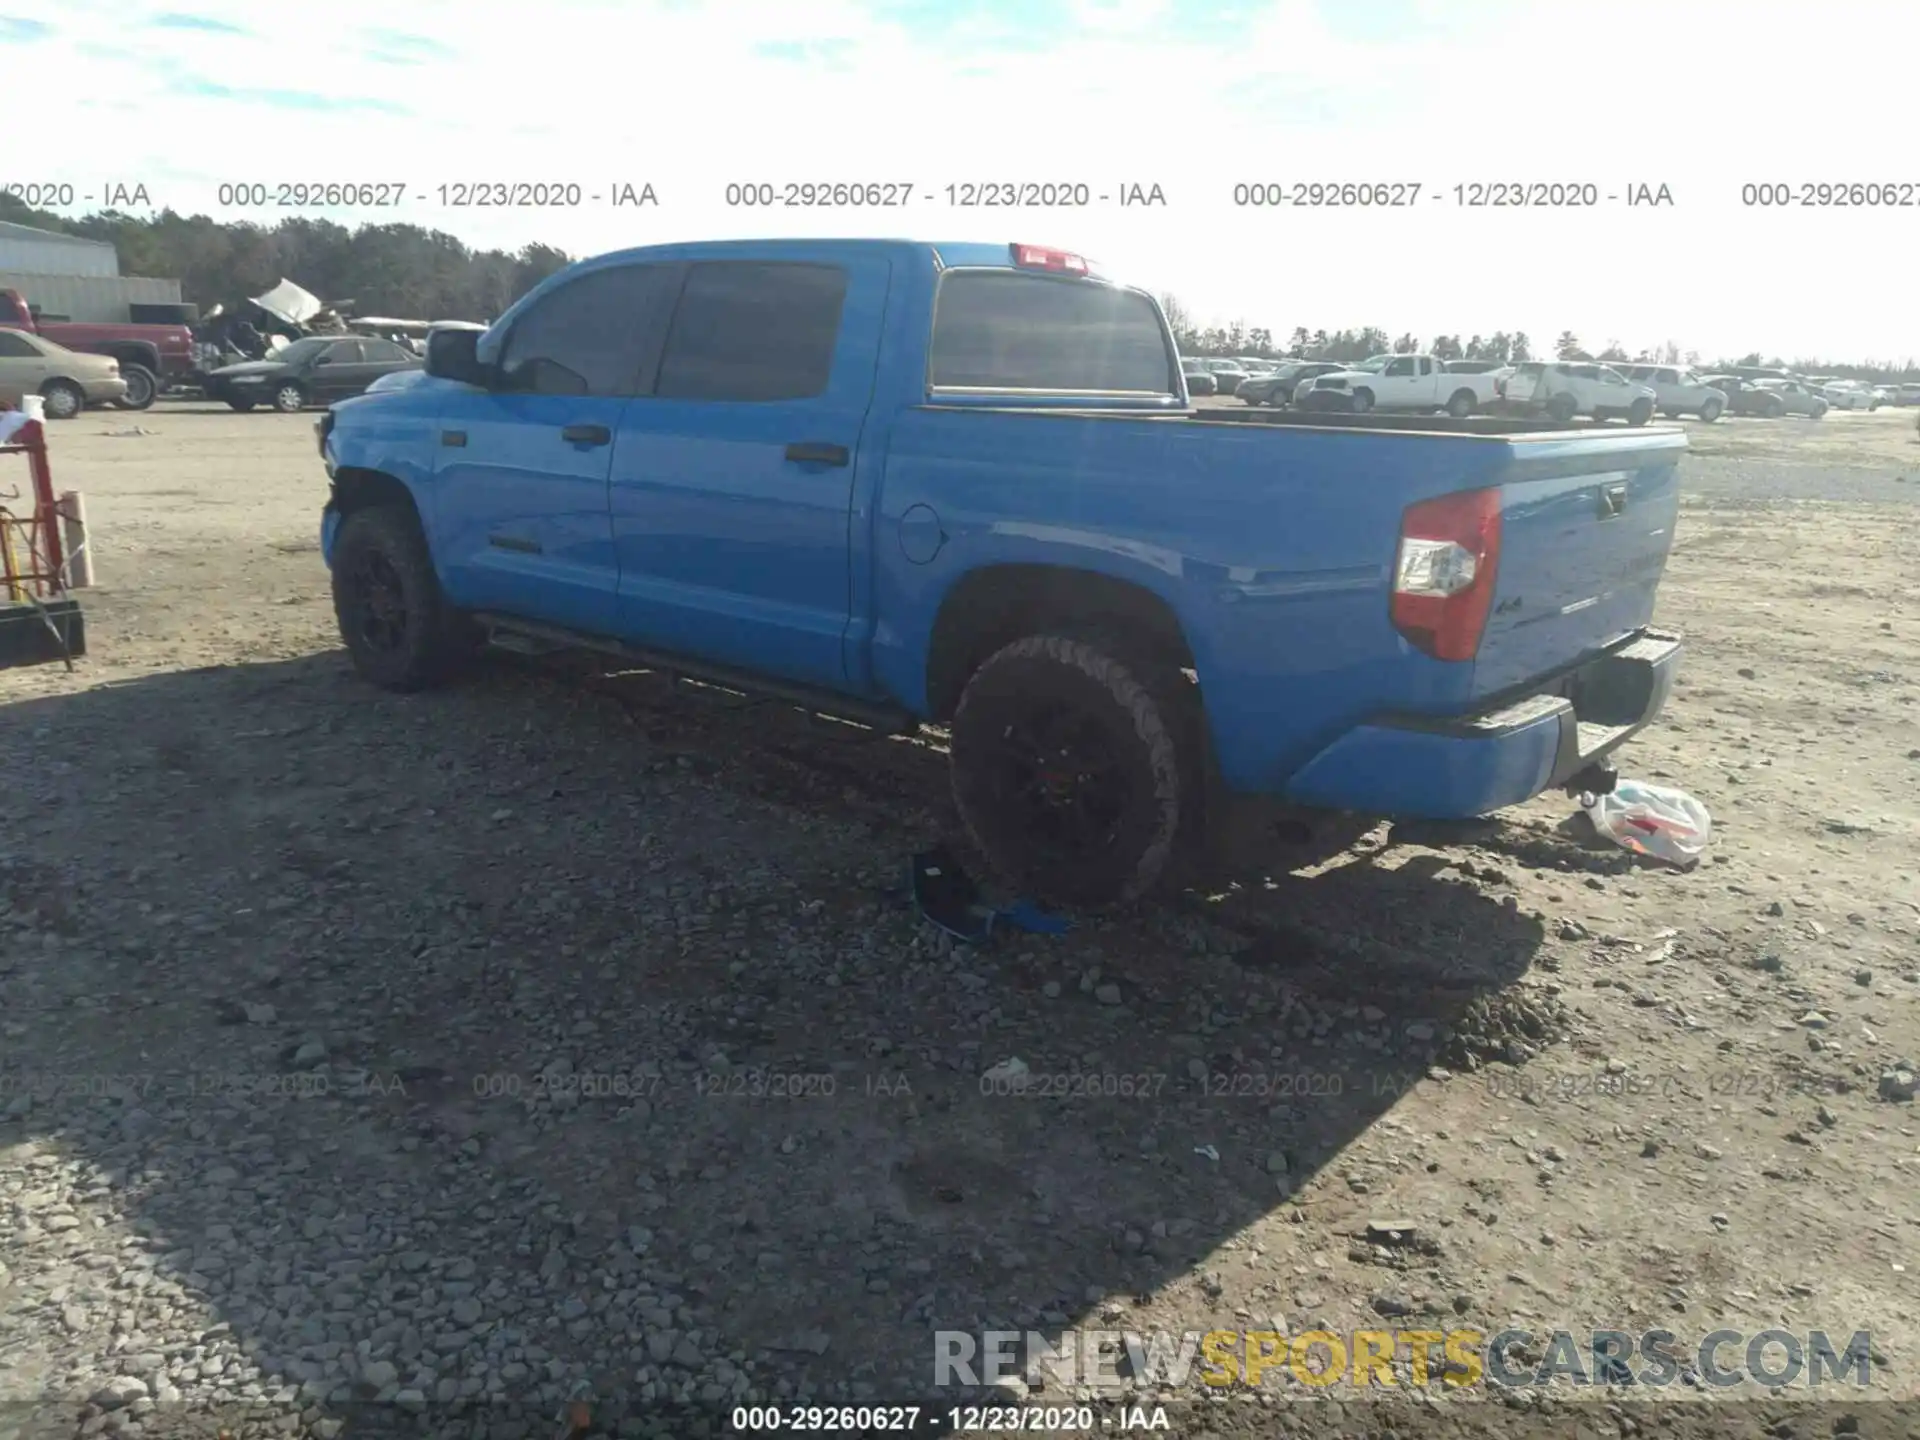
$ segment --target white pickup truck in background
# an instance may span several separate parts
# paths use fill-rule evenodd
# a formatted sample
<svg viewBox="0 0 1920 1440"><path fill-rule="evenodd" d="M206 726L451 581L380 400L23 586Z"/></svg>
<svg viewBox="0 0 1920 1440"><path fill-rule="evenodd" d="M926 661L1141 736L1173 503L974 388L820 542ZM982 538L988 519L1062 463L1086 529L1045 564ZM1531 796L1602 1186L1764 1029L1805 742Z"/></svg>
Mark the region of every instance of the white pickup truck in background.
<svg viewBox="0 0 1920 1440"><path fill-rule="evenodd" d="M1660 412L1668 418L1678 418L1687 414L1694 414L1707 423L1715 422L1727 408L1726 392L1708 384L1691 368L1673 365L1637 363L1614 367L1630 382L1652 389Z"/></svg>
<svg viewBox="0 0 1920 1440"><path fill-rule="evenodd" d="M1452 417L1466 417L1496 399L1496 383L1491 375L1448 372L1440 359L1426 354L1394 354L1377 356L1340 371L1299 382L1292 399L1296 408L1364 413L1374 410L1428 413L1443 410Z"/></svg>
<svg viewBox="0 0 1920 1440"><path fill-rule="evenodd" d="M1634 383L1612 368L1594 361L1523 361L1500 381L1496 409L1511 413L1543 414L1561 424L1581 414L1600 421L1624 417L1631 426L1645 425L1657 411L1657 397L1653 387Z"/></svg>

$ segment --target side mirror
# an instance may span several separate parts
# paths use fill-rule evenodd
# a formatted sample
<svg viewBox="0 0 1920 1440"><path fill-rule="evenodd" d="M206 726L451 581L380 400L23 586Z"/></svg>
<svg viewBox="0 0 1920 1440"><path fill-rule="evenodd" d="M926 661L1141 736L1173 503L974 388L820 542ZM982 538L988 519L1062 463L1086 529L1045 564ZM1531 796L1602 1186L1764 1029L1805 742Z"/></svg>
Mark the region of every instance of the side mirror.
<svg viewBox="0 0 1920 1440"><path fill-rule="evenodd" d="M424 367L428 375L484 388L489 384L489 368L481 363L477 356L477 345L481 332L460 329L434 331L429 335Z"/></svg>

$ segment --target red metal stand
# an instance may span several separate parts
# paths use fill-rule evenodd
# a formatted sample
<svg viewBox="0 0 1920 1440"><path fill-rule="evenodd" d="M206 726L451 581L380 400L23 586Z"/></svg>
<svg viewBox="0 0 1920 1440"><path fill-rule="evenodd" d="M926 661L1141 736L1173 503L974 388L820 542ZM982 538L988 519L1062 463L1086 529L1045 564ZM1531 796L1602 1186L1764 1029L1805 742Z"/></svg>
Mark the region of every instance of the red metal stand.
<svg viewBox="0 0 1920 1440"><path fill-rule="evenodd" d="M0 523L7 531L0 539L4 546L8 600L18 601L28 595L43 599L63 595L68 589L60 519L47 451L44 422L30 420L8 443L0 447L0 454L26 454L34 493L31 516L19 516L0 504ZM18 565L16 544L24 540L25 566Z"/></svg>
<svg viewBox="0 0 1920 1440"><path fill-rule="evenodd" d="M60 660L71 670L75 656L85 655L84 617L71 590L62 531L62 518L51 474L44 422L29 419L0 449L0 454L23 454L27 457L33 492L31 514L17 515L0 503L0 557L4 562L5 597L0 600L0 669Z"/></svg>

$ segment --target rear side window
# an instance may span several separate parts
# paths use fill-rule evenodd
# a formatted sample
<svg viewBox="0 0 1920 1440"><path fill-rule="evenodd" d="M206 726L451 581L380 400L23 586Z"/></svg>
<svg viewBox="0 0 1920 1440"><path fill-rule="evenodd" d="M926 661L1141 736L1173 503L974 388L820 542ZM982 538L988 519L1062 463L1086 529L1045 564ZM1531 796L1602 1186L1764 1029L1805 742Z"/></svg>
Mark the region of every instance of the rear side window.
<svg viewBox="0 0 1920 1440"><path fill-rule="evenodd" d="M513 388L523 392L579 396L632 396L646 345L656 340L677 270L658 265L629 265L596 270L563 284L534 303L512 324L499 365Z"/></svg>
<svg viewBox="0 0 1920 1440"><path fill-rule="evenodd" d="M668 336L655 393L660 397L703 400L775 401L817 397L828 388L847 287L847 273L839 267L795 263L711 262L696 264L690 272Z"/></svg>
<svg viewBox="0 0 1920 1440"><path fill-rule="evenodd" d="M1028 391L1172 393L1169 347L1157 310L1147 296L1094 282L1009 272L961 270L942 276L935 309L928 376L932 388Z"/></svg>

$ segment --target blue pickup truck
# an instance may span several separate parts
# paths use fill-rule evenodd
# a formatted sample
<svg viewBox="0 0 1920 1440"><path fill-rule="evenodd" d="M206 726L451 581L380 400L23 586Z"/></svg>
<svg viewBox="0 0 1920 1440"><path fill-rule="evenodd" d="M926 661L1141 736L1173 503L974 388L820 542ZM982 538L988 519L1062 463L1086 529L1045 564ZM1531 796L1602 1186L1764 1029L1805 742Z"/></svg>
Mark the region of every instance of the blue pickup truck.
<svg viewBox="0 0 1920 1440"><path fill-rule="evenodd" d="M1606 790L1609 754L1665 703L1681 644L1649 627L1676 520L1680 432L1487 420L1399 420L1192 409L1168 322L1150 294L1112 282L1078 255L1030 245L798 240L685 244L629 250L580 262L537 286L485 331L436 334L420 384L337 403L318 427L331 489L321 529L340 628L353 665L375 685L409 691L443 679L489 644L524 651L583 647L882 728L948 727L956 809L980 849L1011 885L1065 904L1116 904L1175 880L1244 807L1435 818L1479 816L1555 788Z"/></svg>

